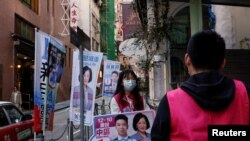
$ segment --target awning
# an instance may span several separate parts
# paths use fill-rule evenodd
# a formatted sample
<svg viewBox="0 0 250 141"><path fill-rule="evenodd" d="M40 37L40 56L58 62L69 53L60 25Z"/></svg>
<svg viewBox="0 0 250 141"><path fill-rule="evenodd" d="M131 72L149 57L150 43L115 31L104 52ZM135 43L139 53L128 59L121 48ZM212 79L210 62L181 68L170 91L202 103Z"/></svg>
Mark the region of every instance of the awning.
<svg viewBox="0 0 250 141"><path fill-rule="evenodd" d="M15 33L11 33L12 39L15 41L19 41L19 44L16 44L15 47L17 53L20 53L32 58L34 58L34 56L35 46L33 41L26 39L23 37Z"/></svg>

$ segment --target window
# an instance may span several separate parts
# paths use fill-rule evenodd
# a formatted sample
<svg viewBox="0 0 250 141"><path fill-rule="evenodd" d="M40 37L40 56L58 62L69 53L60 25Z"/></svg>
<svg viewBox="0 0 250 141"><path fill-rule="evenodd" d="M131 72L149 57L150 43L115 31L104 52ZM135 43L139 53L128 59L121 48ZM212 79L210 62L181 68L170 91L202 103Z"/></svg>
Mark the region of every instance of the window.
<svg viewBox="0 0 250 141"><path fill-rule="evenodd" d="M5 114L5 113L1 107L0 108L0 119L1 123L0 121L0 127L2 127L10 124L9 123L9 122Z"/></svg>
<svg viewBox="0 0 250 141"><path fill-rule="evenodd" d="M99 24L100 24L98 20L94 14L92 14L92 21L93 31L95 34L99 33Z"/></svg>
<svg viewBox="0 0 250 141"><path fill-rule="evenodd" d="M99 51L99 44L100 43L96 42L96 51Z"/></svg>
<svg viewBox="0 0 250 141"><path fill-rule="evenodd" d="M97 51L95 45L95 40L96 39L92 38L92 49L93 51Z"/></svg>
<svg viewBox="0 0 250 141"><path fill-rule="evenodd" d="M22 0L23 3L29 7L31 7L31 0Z"/></svg>
<svg viewBox="0 0 250 141"><path fill-rule="evenodd" d="M186 67L185 68L183 57L186 52L186 48L188 43L189 38L191 37L190 22L190 11L189 6L186 6L176 13L176 15L173 15L172 27L170 35L171 39L171 59L170 57L171 65L171 83L176 84L178 84L186 80L188 76L188 73ZM204 5L203 5L202 9L203 21L203 29L209 29L209 18L208 7Z"/></svg>
<svg viewBox="0 0 250 141"><path fill-rule="evenodd" d="M47 12L50 12L50 0L47 0Z"/></svg>
<svg viewBox="0 0 250 141"><path fill-rule="evenodd" d="M26 39L30 40L34 42L35 40L35 26L34 26L23 19L17 15L15 17L15 33L19 35L20 35Z"/></svg>
<svg viewBox="0 0 250 141"><path fill-rule="evenodd" d="M55 12L54 14L55 1L53 0L52 3L52 14L53 18L54 16Z"/></svg>
<svg viewBox="0 0 250 141"><path fill-rule="evenodd" d="M20 122L22 115L20 112L21 111L18 111L16 107L9 105L8 106L4 106L4 108L6 111L9 117L12 124L15 123L16 123Z"/></svg>
<svg viewBox="0 0 250 141"><path fill-rule="evenodd" d="M21 2L32 10L36 13L38 13L39 0L20 0Z"/></svg>
<svg viewBox="0 0 250 141"><path fill-rule="evenodd" d="M99 49L99 44L93 37L92 40L92 50L94 51L98 51Z"/></svg>

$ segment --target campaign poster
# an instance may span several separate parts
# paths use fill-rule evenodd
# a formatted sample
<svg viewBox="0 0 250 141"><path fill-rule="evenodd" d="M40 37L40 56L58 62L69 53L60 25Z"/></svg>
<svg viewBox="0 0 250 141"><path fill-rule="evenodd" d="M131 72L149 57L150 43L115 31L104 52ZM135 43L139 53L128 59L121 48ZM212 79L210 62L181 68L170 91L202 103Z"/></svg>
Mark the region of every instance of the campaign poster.
<svg viewBox="0 0 250 141"><path fill-rule="evenodd" d="M69 110L70 117L70 121L73 121L74 125L79 125L80 123L80 87L84 88L84 112L83 110L84 116L84 125L89 126L93 124L94 107L96 92L96 88L98 75L100 68L101 63L103 54L99 52L95 52L85 51L83 53L83 68L79 68L80 63L79 50L76 51L74 51L73 56L72 78L71 89L70 112ZM80 86L80 69L82 69L83 85L83 86Z"/></svg>
<svg viewBox="0 0 250 141"><path fill-rule="evenodd" d="M116 61L105 60L104 63L103 79L102 94L104 96L112 97L116 90L118 80L119 76L120 68L120 62Z"/></svg>
<svg viewBox="0 0 250 141"><path fill-rule="evenodd" d="M46 108L46 119L45 126L46 130L51 131L53 130L55 104L56 102L57 92L61 78L63 73L63 69L65 57L66 50L62 42L52 37L49 44L48 57L47 81L46 94Z"/></svg>
<svg viewBox="0 0 250 141"><path fill-rule="evenodd" d="M151 138L150 134L151 132L151 128L155 117L155 113L152 109L147 111L140 111L125 113L116 114L104 115L96 116L94 117L93 132L93 136L90 137L89 141L116 141L120 140L129 141L149 141ZM146 135L146 138L142 138L139 134L141 134L141 133Z"/></svg>
<svg viewBox="0 0 250 141"><path fill-rule="evenodd" d="M35 56L34 89L34 131L39 132L43 130L53 130L54 109L56 98L57 89L62 75L63 67L63 61L65 56L66 50L61 41L39 30L35 32ZM52 84L50 75L53 73L53 79L55 79L54 83ZM53 66L51 73L48 73L50 69L50 66Z"/></svg>
<svg viewBox="0 0 250 141"><path fill-rule="evenodd" d="M42 128L43 124L44 103L45 102L46 88L47 79L46 74L47 69L48 53L49 44L50 40L50 36L49 35L45 33L40 31L36 31L35 34L35 66L36 68L34 70L34 130L35 132L39 132L43 130Z"/></svg>

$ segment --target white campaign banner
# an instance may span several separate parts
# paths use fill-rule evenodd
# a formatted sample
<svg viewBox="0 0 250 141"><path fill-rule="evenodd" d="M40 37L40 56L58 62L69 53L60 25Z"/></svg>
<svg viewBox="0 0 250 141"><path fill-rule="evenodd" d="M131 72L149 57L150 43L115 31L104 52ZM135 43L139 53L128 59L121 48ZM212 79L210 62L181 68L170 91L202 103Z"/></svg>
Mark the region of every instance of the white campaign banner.
<svg viewBox="0 0 250 141"><path fill-rule="evenodd" d="M40 31L36 31L35 34L35 59L34 86L34 131L37 132L42 131L44 109L44 105L46 92L47 79L46 75L47 67L48 55L48 51L50 39L49 35L45 33Z"/></svg>
<svg viewBox="0 0 250 141"><path fill-rule="evenodd" d="M120 62L116 61L105 60L104 63L104 68L103 81L102 92L103 90L102 94L103 96L107 96L112 97L116 90L118 78L119 78L120 66Z"/></svg>
<svg viewBox="0 0 250 141"><path fill-rule="evenodd" d="M91 126L93 121L94 107L96 92L96 88L98 75L100 68L101 63L103 54L99 52L95 52L85 51L83 53L83 66L82 70L83 80L83 86L81 86L84 90L84 116L85 118L84 125ZM71 89L70 112L69 110L70 117L70 120L74 122L74 124L79 125L80 123L80 84L79 80L80 76L80 72L79 63L80 59L79 54L79 50L76 51L74 51L73 56L72 78Z"/></svg>

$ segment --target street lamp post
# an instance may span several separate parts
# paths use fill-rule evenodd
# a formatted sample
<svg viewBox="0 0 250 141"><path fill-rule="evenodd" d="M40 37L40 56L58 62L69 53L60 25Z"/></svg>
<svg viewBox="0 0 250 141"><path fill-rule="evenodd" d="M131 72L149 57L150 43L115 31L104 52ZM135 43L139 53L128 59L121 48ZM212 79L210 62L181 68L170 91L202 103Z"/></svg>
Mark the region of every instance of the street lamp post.
<svg viewBox="0 0 250 141"><path fill-rule="evenodd" d="M80 45L79 50L79 59L80 57L79 63L80 63L79 65L80 71L79 75L80 73L79 77L80 75L80 129L81 141L84 141L84 132L85 134L84 129L84 88L82 87L83 85L83 74L82 76L83 72L82 70L83 66L83 47L84 46Z"/></svg>

